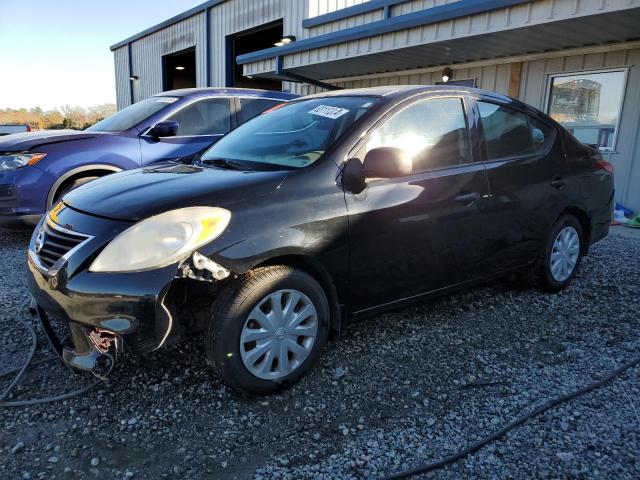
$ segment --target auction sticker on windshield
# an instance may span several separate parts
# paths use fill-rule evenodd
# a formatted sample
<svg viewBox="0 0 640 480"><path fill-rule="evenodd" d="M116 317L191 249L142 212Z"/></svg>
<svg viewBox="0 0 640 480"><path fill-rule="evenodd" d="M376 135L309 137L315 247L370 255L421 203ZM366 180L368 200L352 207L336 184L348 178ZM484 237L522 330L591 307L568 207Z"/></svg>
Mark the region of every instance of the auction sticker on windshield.
<svg viewBox="0 0 640 480"><path fill-rule="evenodd" d="M349 110L343 108L324 105L320 105L307 112L313 115L316 115L332 119L336 119L349 112Z"/></svg>

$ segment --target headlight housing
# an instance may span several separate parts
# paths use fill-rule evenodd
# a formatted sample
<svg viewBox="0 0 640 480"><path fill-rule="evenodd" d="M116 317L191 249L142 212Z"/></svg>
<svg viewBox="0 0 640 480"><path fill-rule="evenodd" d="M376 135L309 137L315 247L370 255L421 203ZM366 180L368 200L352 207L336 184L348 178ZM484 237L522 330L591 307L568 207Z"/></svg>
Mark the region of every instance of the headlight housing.
<svg viewBox="0 0 640 480"><path fill-rule="evenodd" d="M40 153L23 152L19 153L8 153L0 155L0 171L13 170L24 167L28 165L33 165L43 159L47 155L44 153Z"/></svg>
<svg viewBox="0 0 640 480"><path fill-rule="evenodd" d="M232 217L228 210L217 207L188 207L162 213L141 221L123 232L113 239L98 256L89 268L90 272L127 272L142 271L160 268L177 262L189 256L199 247L208 243L223 233Z"/></svg>

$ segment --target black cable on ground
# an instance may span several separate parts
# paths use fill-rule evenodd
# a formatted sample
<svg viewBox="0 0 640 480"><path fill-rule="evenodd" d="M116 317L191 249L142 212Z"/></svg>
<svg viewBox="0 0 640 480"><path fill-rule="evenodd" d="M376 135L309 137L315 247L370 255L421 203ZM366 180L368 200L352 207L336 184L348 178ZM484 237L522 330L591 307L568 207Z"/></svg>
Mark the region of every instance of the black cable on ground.
<svg viewBox="0 0 640 480"><path fill-rule="evenodd" d="M542 405L531 412L515 419L502 428L491 435L480 440L463 450L457 453L444 458L438 461L421 465L405 471L397 472L385 477L385 480L391 480L408 478L420 474L439 469L456 462L478 451L488 444L502 437L511 430L546 411L558 405L590 392L610 382L627 370L640 364L640 357L626 363L600 380L591 384L585 386L575 391L551 400Z"/></svg>
<svg viewBox="0 0 640 480"><path fill-rule="evenodd" d="M16 368L0 374L0 378L8 375L17 371L18 373L7 388L0 394L0 407L17 407L28 406L47 403L63 400L79 395L88 391L103 382L97 381L90 385L74 391L54 396L46 397L38 399L27 400L5 401L12 390L20 381L29 366L52 360L59 357L49 357L32 362L34 356L37 348L37 338L35 330L32 325L26 322L20 322L29 330L32 340L31 348L27 360L22 367Z"/></svg>

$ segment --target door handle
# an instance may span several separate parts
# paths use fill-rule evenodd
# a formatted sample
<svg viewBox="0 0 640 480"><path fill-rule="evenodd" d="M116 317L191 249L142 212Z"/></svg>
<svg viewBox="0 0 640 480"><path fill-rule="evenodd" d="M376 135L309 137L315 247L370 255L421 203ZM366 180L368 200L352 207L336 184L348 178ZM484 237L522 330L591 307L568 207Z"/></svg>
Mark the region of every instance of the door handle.
<svg viewBox="0 0 640 480"><path fill-rule="evenodd" d="M567 180L561 177L555 177L553 181L551 182L551 186L555 188L559 189L563 187L567 184Z"/></svg>
<svg viewBox="0 0 640 480"><path fill-rule="evenodd" d="M471 192L467 193L463 193L455 197L455 201L462 203L469 204L470 204L478 200L481 196L479 192Z"/></svg>

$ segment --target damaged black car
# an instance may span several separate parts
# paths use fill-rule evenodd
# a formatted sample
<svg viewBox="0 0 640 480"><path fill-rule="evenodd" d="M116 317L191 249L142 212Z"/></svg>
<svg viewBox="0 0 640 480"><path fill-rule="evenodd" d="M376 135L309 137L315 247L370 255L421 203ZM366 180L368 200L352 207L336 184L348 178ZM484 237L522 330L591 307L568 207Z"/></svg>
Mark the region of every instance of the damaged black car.
<svg viewBox="0 0 640 480"><path fill-rule="evenodd" d="M191 162L159 164L102 178L67 194L37 226L28 250L29 284L42 324L52 344L68 365L105 377L121 358L204 337L207 357L228 385L248 394L269 394L292 385L315 364L330 335L339 333L349 320L506 275L524 276L535 286L551 292L564 288L574 277L590 245L607 235L613 202L612 168L595 148L582 144L545 114L500 94L452 86L344 90L307 97L276 108L242 125ZM53 327L62 321L66 331Z"/></svg>

